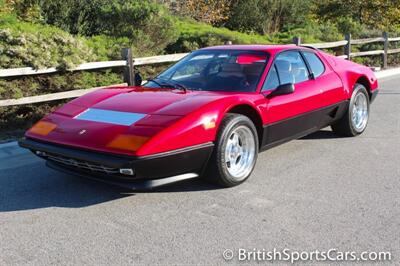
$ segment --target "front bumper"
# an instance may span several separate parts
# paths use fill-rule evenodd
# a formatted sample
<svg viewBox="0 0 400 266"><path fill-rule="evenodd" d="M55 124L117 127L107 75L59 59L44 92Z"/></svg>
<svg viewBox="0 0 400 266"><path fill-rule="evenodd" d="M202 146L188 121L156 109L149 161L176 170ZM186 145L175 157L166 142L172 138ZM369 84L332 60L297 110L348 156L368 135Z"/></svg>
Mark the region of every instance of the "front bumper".
<svg viewBox="0 0 400 266"><path fill-rule="evenodd" d="M155 179L180 175L187 173L195 173L200 175L207 163L213 149L213 143L207 143L186 148L153 155L138 157L103 153L69 147L56 144L39 141L33 139L27 138L19 141L19 145L30 150L40 157L47 160L49 166L58 170L65 170L66 172L109 180L127 181ZM121 173L121 169L132 169L132 173L128 174Z"/></svg>

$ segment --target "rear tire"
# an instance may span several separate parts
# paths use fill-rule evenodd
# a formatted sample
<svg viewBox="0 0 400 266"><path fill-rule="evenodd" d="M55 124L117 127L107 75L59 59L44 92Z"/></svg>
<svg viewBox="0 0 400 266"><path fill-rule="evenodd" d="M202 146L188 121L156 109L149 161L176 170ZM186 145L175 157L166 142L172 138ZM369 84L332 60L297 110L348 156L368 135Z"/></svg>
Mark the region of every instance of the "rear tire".
<svg viewBox="0 0 400 266"><path fill-rule="evenodd" d="M259 145L257 131L254 125L250 119L244 115L228 113L223 119L218 132L214 150L207 167L204 177L206 180L215 184L225 187L230 187L238 185L244 182L251 174L256 163Z"/></svg>
<svg viewBox="0 0 400 266"><path fill-rule="evenodd" d="M364 86L360 84L355 84L354 88L347 111L341 119L335 123L331 125L331 127L334 133L341 136L353 137L363 133L368 124L370 105L368 92Z"/></svg>

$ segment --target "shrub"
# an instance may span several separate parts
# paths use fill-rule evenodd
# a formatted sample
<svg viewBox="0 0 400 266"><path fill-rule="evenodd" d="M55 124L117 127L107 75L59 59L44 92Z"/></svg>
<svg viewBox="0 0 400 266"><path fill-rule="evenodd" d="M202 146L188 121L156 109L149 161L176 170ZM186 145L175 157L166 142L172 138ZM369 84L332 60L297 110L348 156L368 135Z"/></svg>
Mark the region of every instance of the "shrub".
<svg viewBox="0 0 400 266"><path fill-rule="evenodd" d="M179 36L176 42L167 46L167 52L187 52L204 47L223 44L227 41L230 41L234 44L263 44L270 43L269 37L252 34L247 34L223 28L216 28L209 25L188 20L177 20L175 23Z"/></svg>
<svg viewBox="0 0 400 266"><path fill-rule="evenodd" d="M85 42L95 55L97 61L120 60L121 58L121 52L122 48L126 48L131 47L129 39L125 37L114 37L103 35L97 35L99 36L94 36L86 38ZM132 48L136 51L138 49ZM136 52L133 54L137 55Z"/></svg>
<svg viewBox="0 0 400 266"><path fill-rule="evenodd" d="M310 21L302 27L300 28L287 29L287 30L281 33L272 34L272 38L277 42L290 43L293 37L297 36L301 37L303 43L309 43L324 42L335 41L343 39L344 37L337 29L335 25L329 22L325 23L319 23Z"/></svg>
<svg viewBox="0 0 400 266"><path fill-rule="evenodd" d="M77 37L77 38L54 27L17 21L14 16L6 15L0 15L0 68L32 67L36 69L48 67L56 67L60 69L65 69L70 68L85 61L93 61L96 57L86 44L84 39Z"/></svg>
<svg viewBox="0 0 400 266"><path fill-rule="evenodd" d="M353 37L357 37L357 39L360 35L360 33L366 30L360 23L348 17L341 17L340 19L339 17L336 23L338 30L343 34L348 34L348 33L352 34Z"/></svg>
<svg viewBox="0 0 400 266"><path fill-rule="evenodd" d="M69 1L61 0L40 1L41 15L46 23L59 27L73 34L78 34L86 36L104 35L116 37L125 37L129 39L131 45L135 47L138 54L157 54L162 52L168 43L175 41L176 37L172 18L168 11L162 6L150 0L116 0L112 1L106 0L73 0ZM31 1L29 0L19 0L22 1Z"/></svg>

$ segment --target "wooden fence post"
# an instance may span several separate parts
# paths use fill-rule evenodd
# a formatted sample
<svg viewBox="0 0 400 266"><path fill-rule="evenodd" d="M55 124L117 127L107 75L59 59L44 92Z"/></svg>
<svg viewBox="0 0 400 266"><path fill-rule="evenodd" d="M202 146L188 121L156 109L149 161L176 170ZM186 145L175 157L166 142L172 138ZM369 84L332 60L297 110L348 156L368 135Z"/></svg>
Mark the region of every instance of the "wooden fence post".
<svg viewBox="0 0 400 266"><path fill-rule="evenodd" d="M347 42L347 43L344 48L344 53L346 56L347 60L351 60L351 35L350 33L345 35L345 39Z"/></svg>
<svg viewBox="0 0 400 266"><path fill-rule="evenodd" d="M389 37L387 32L383 32L384 45L383 61L382 67L383 69L387 68L388 63L387 62L388 54L388 50L389 42L388 37Z"/></svg>
<svg viewBox="0 0 400 266"><path fill-rule="evenodd" d="M135 75L134 64L132 54L132 49L130 48L123 48L121 54L122 54L122 58L127 61L127 65L124 69L124 82L125 82L129 85L127 86L131 86L135 85Z"/></svg>
<svg viewBox="0 0 400 266"><path fill-rule="evenodd" d="M295 44L296 46L300 46L301 44L301 37L296 37L298 36L294 37L293 37L292 41L294 45Z"/></svg>

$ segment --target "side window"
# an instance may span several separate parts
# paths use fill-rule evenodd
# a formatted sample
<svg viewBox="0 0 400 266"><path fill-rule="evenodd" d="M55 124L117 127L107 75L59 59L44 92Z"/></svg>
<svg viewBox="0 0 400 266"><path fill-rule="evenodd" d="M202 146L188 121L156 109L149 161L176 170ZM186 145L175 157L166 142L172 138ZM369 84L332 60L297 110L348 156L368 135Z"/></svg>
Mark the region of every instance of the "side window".
<svg viewBox="0 0 400 266"><path fill-rule="evenodd" d="M313 73L315 78L316 78L322 74L325 70L324 64L321 61L315 53L303 51L304 52L302 52L311 69L312 73Z"/></svg>
<svg viewBox="0 0 400 266"><path fill-rule="evenodd" d="M279 85L280 84L275 65L272 65L267 78L263 86L262 91L265 91L272 90L276 89Z"/></svg>
<svg viewBox="0 0 400 266"><path fill-rule="evenodd" d="M278 72L281 84L292 83L296 84L305 81L309 79L309 75L308 70L304 61L302 57L298 51L288 51L280 54L276 57L275 62L275 66Z"/></svg>

